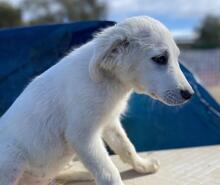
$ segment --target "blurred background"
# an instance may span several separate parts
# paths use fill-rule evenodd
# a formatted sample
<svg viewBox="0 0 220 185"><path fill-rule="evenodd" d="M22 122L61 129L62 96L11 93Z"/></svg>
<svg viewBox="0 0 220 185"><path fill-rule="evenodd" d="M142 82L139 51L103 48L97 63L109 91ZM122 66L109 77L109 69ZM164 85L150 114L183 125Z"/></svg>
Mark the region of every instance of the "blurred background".
<svg viewBox="0 0 220 185"><path fill-rule="evenodd" d="M181 49L182 53L181 58L181 62L185 64L197 77L200 81L208 90L212 94L216 100L220 102L220 10L220 0L175 0L171 1L167 0L111 0L0 0L0 29L24 26L30 26L43 24L62 23L72 22L82 20L103 20L120 21L128 17L139 15L148 15L158 19L166 25L170 29L174 36L177 43Z"/></svg>

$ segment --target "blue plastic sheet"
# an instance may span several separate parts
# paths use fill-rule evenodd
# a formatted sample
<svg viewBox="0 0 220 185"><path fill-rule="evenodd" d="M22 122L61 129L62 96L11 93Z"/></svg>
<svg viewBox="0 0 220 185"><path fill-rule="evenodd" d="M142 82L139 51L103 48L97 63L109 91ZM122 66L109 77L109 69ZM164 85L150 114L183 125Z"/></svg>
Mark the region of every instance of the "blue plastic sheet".
<svg viewBox="0 0 220 185"><path fill-rule="evenodd" d="M142 95L133 94L129 104L129 110L122 119L123 124L129 136L136 147L140 151L159 149L183 147L207 145L216 144L220 144L220 106L196 80L193 76L186 68L182 66L184 72L196 92L196 94L190 102L180 107L169 107L147 97ZM26 28L6 29L0 30L0 115L4 113L31 80L37 75L43 72L51 66L59 61L71 48L76 47L86 42L92 38L93 33L101 29L114 24L114 22L100 21L93 21L89 22L78 22L70 24L65 24L41 26Z"/></svg>

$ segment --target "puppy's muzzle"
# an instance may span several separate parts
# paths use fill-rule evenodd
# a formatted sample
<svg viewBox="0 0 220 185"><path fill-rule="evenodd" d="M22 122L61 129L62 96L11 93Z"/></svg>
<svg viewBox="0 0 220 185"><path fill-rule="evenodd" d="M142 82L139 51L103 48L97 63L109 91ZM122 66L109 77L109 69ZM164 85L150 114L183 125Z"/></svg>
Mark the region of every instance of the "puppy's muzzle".
<svg viewBox="0 0 220 185"><path fill-rule="evenodd" d="M183 89L179 91L181 92L180 93L183 99L185 100L189 100L194 94L194 93L195 92L191 91L184 89Z"/></svg>

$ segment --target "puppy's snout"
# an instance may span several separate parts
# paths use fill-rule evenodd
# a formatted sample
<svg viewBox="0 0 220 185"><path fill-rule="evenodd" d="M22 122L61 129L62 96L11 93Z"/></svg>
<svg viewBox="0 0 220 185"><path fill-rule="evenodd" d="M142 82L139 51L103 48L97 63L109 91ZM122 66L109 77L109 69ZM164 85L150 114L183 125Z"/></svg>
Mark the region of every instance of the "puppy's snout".
<svg viewBox="0 0 220 185"><path fill-rule="evenodd" d="M183 99L187 100L191 98L193 96L194 92L192 91L187 90L183 89L179 91L181 92L180 93Z"/></svg>

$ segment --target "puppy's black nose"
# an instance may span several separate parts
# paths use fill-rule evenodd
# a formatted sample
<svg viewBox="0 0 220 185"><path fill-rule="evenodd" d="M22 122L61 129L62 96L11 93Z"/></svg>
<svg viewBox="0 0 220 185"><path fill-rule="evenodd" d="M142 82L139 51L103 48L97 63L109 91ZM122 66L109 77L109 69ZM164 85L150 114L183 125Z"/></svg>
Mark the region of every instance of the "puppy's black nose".
<svg viewBox="0 0 220 185"><path fill-rule="evenodd" d="M180 90L180 93L183 99L184 98L186 100L190 99L192 97L193 93L187 90Z"/></svg>

